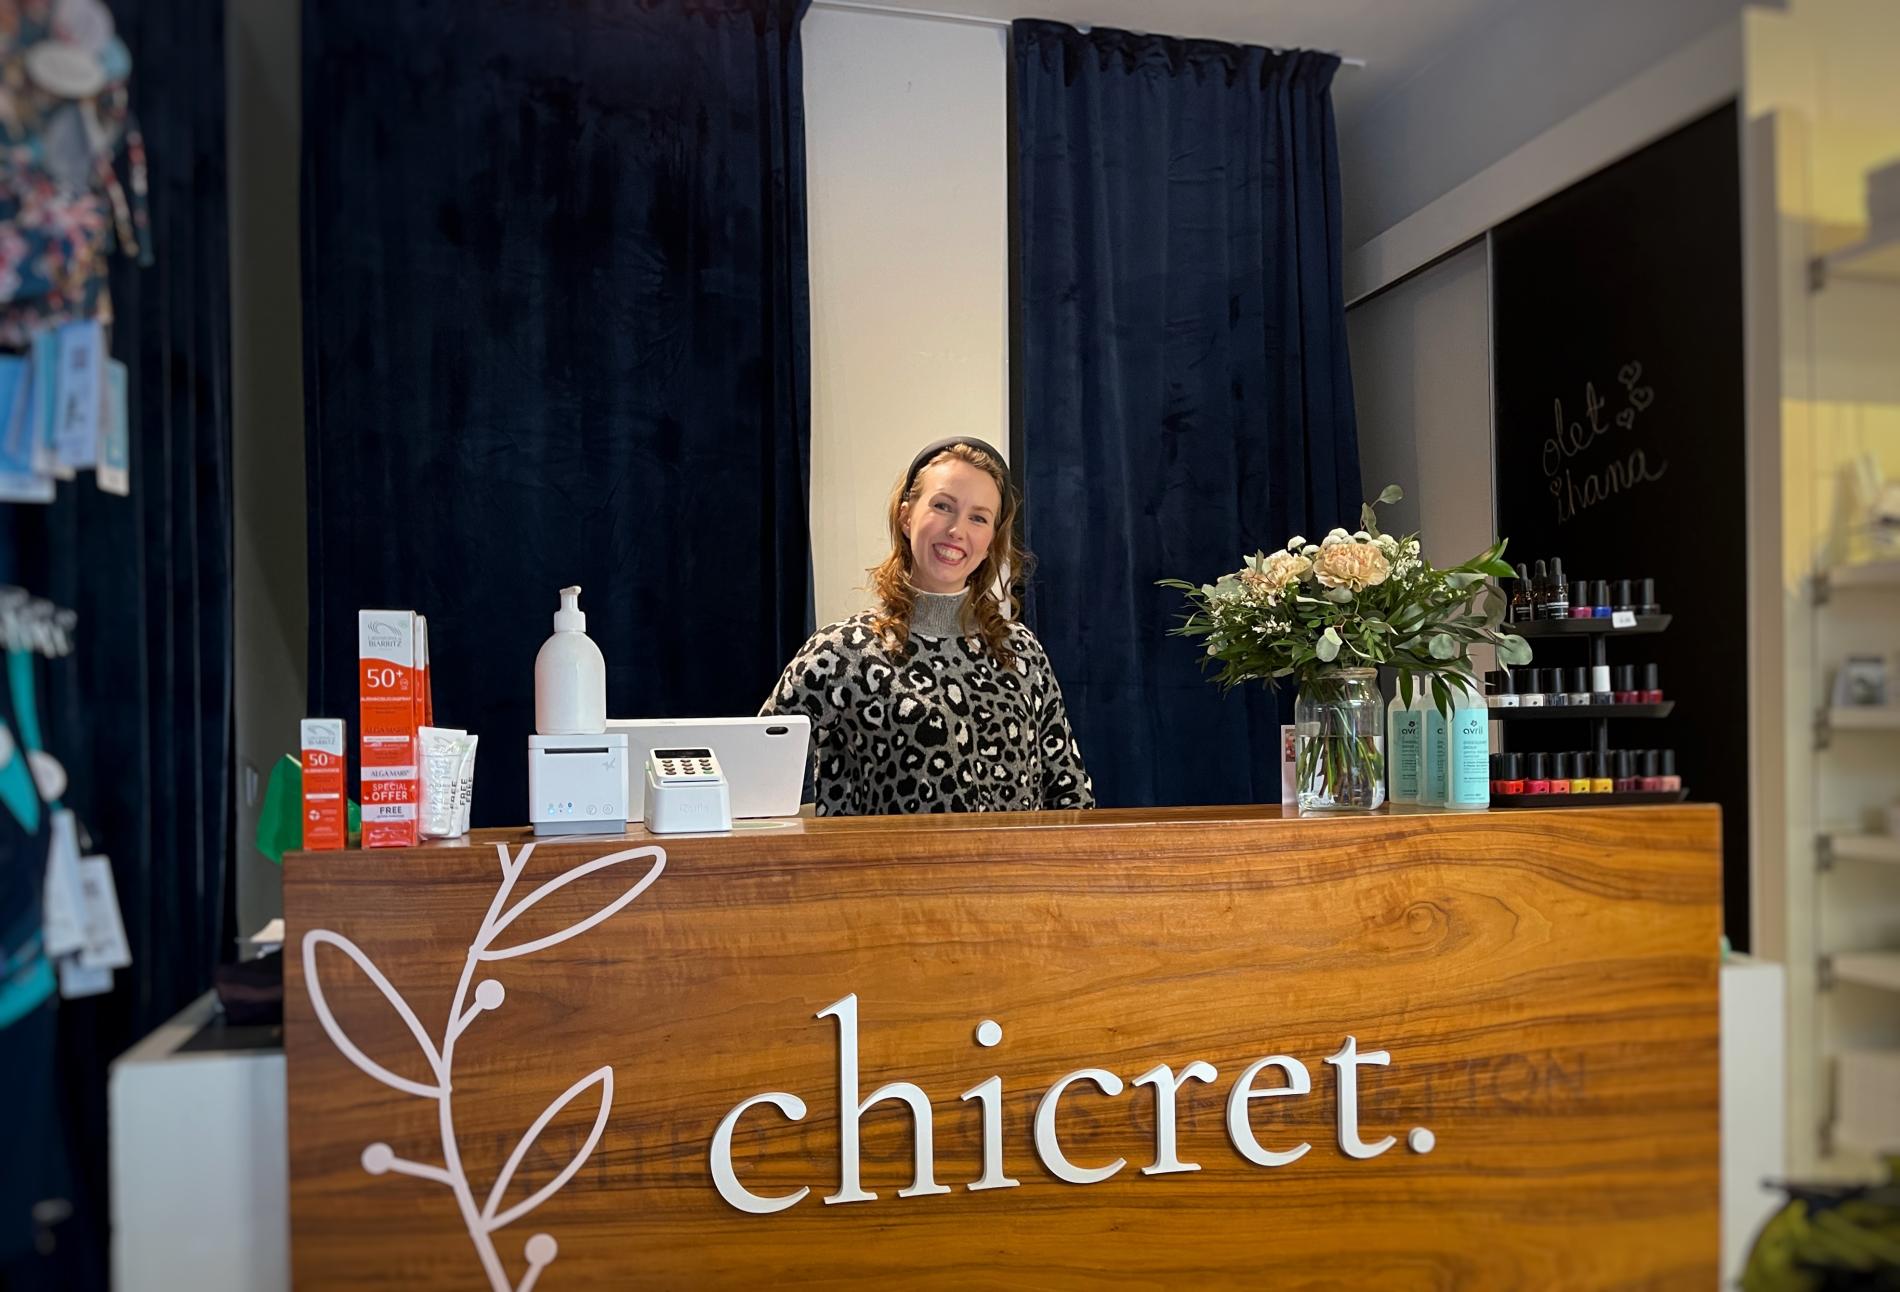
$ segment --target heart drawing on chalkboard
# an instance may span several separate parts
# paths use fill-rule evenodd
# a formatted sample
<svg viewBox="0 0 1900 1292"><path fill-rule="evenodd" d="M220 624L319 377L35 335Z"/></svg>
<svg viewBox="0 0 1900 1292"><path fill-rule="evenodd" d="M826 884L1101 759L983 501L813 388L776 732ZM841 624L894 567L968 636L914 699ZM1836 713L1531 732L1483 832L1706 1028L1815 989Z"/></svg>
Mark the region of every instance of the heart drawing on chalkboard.
<svg viewBox="0 0 1900 1292"><path fill-rule="evenodd" d="M1617 413L1614 420L1621 427L1626 430L1632 429L1635 421L1635 410L1627 407Z"/></svg>
<svg viewBox="0 0 1900 1292"><path fill-rule="evenodd" d="M1646 410L1654 400L1653 387L1635 385L1643 374L1643 365L1637 361L1632 361L1619 368L1618 382L1625 387L1631 404L1636 411ZM1633 422L1633 413L1626 410L1617 416L1616 421L1627 430Z"/></svg>

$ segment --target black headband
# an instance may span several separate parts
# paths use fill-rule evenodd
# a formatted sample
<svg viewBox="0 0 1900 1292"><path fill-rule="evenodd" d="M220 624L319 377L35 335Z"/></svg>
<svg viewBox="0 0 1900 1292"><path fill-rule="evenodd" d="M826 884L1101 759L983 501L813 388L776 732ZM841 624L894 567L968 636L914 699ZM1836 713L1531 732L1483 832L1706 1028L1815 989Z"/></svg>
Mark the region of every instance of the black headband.
<svg viewBox="0 0 1900 1292"><path fill-rule="evenodd" d="M915 483L917 475L934 457L946 450L959 445L988 454L1007 474L1007 460L1003 454L983 440L965 436L958 436L939 440L928 445L916 455L909 466L901 496L908 496Z"/></svg>

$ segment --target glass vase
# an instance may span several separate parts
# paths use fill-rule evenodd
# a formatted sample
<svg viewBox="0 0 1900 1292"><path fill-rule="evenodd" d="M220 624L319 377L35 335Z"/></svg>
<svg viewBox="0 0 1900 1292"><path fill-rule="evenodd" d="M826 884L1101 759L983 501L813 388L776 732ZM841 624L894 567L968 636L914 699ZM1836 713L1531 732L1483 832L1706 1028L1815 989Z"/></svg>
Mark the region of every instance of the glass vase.
<svg viewBox="0 0 1900 1292"><path fill-rule="evenodd" d="M1295 704L1297 806L1303 811L1373 812L1385 799L1384 705L1374 668L1342 668L1326 671L1302 683Z"/></svg>

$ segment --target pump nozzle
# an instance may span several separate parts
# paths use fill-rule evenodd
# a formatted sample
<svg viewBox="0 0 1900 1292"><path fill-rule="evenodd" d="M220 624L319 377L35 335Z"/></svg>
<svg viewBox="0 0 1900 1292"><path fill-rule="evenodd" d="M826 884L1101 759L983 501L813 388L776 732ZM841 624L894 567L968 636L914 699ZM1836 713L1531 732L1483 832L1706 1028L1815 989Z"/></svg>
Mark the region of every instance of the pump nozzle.
<svg viewBox="0 0 1900 1292"><path fill-rule="evenodd" d="M586 616L578 607L578 596L582 590L580 586L575 585L560 589L561 607L553 615L553 627L556 632L570 631L575 632L585 632Z"/></svg>

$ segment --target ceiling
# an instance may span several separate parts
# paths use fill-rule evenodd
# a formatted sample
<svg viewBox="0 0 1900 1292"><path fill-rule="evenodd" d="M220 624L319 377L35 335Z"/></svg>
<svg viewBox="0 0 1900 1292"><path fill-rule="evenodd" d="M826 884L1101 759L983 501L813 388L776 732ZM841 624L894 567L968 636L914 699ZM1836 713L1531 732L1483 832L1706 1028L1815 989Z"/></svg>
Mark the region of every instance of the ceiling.
<svg viewBox="0 0 1900 1292"><path fill-rule="evenodd" d="M1006 20L1026 16L1179 36L1202 37L1269 46L1323 49L1366 61L1365 68L1343 67L1334 84L1334 102L1342 119L1380 100L1442 56L1460 37L1514 0L1165 0L930 0L875 0L878 7Z"/></svg>

